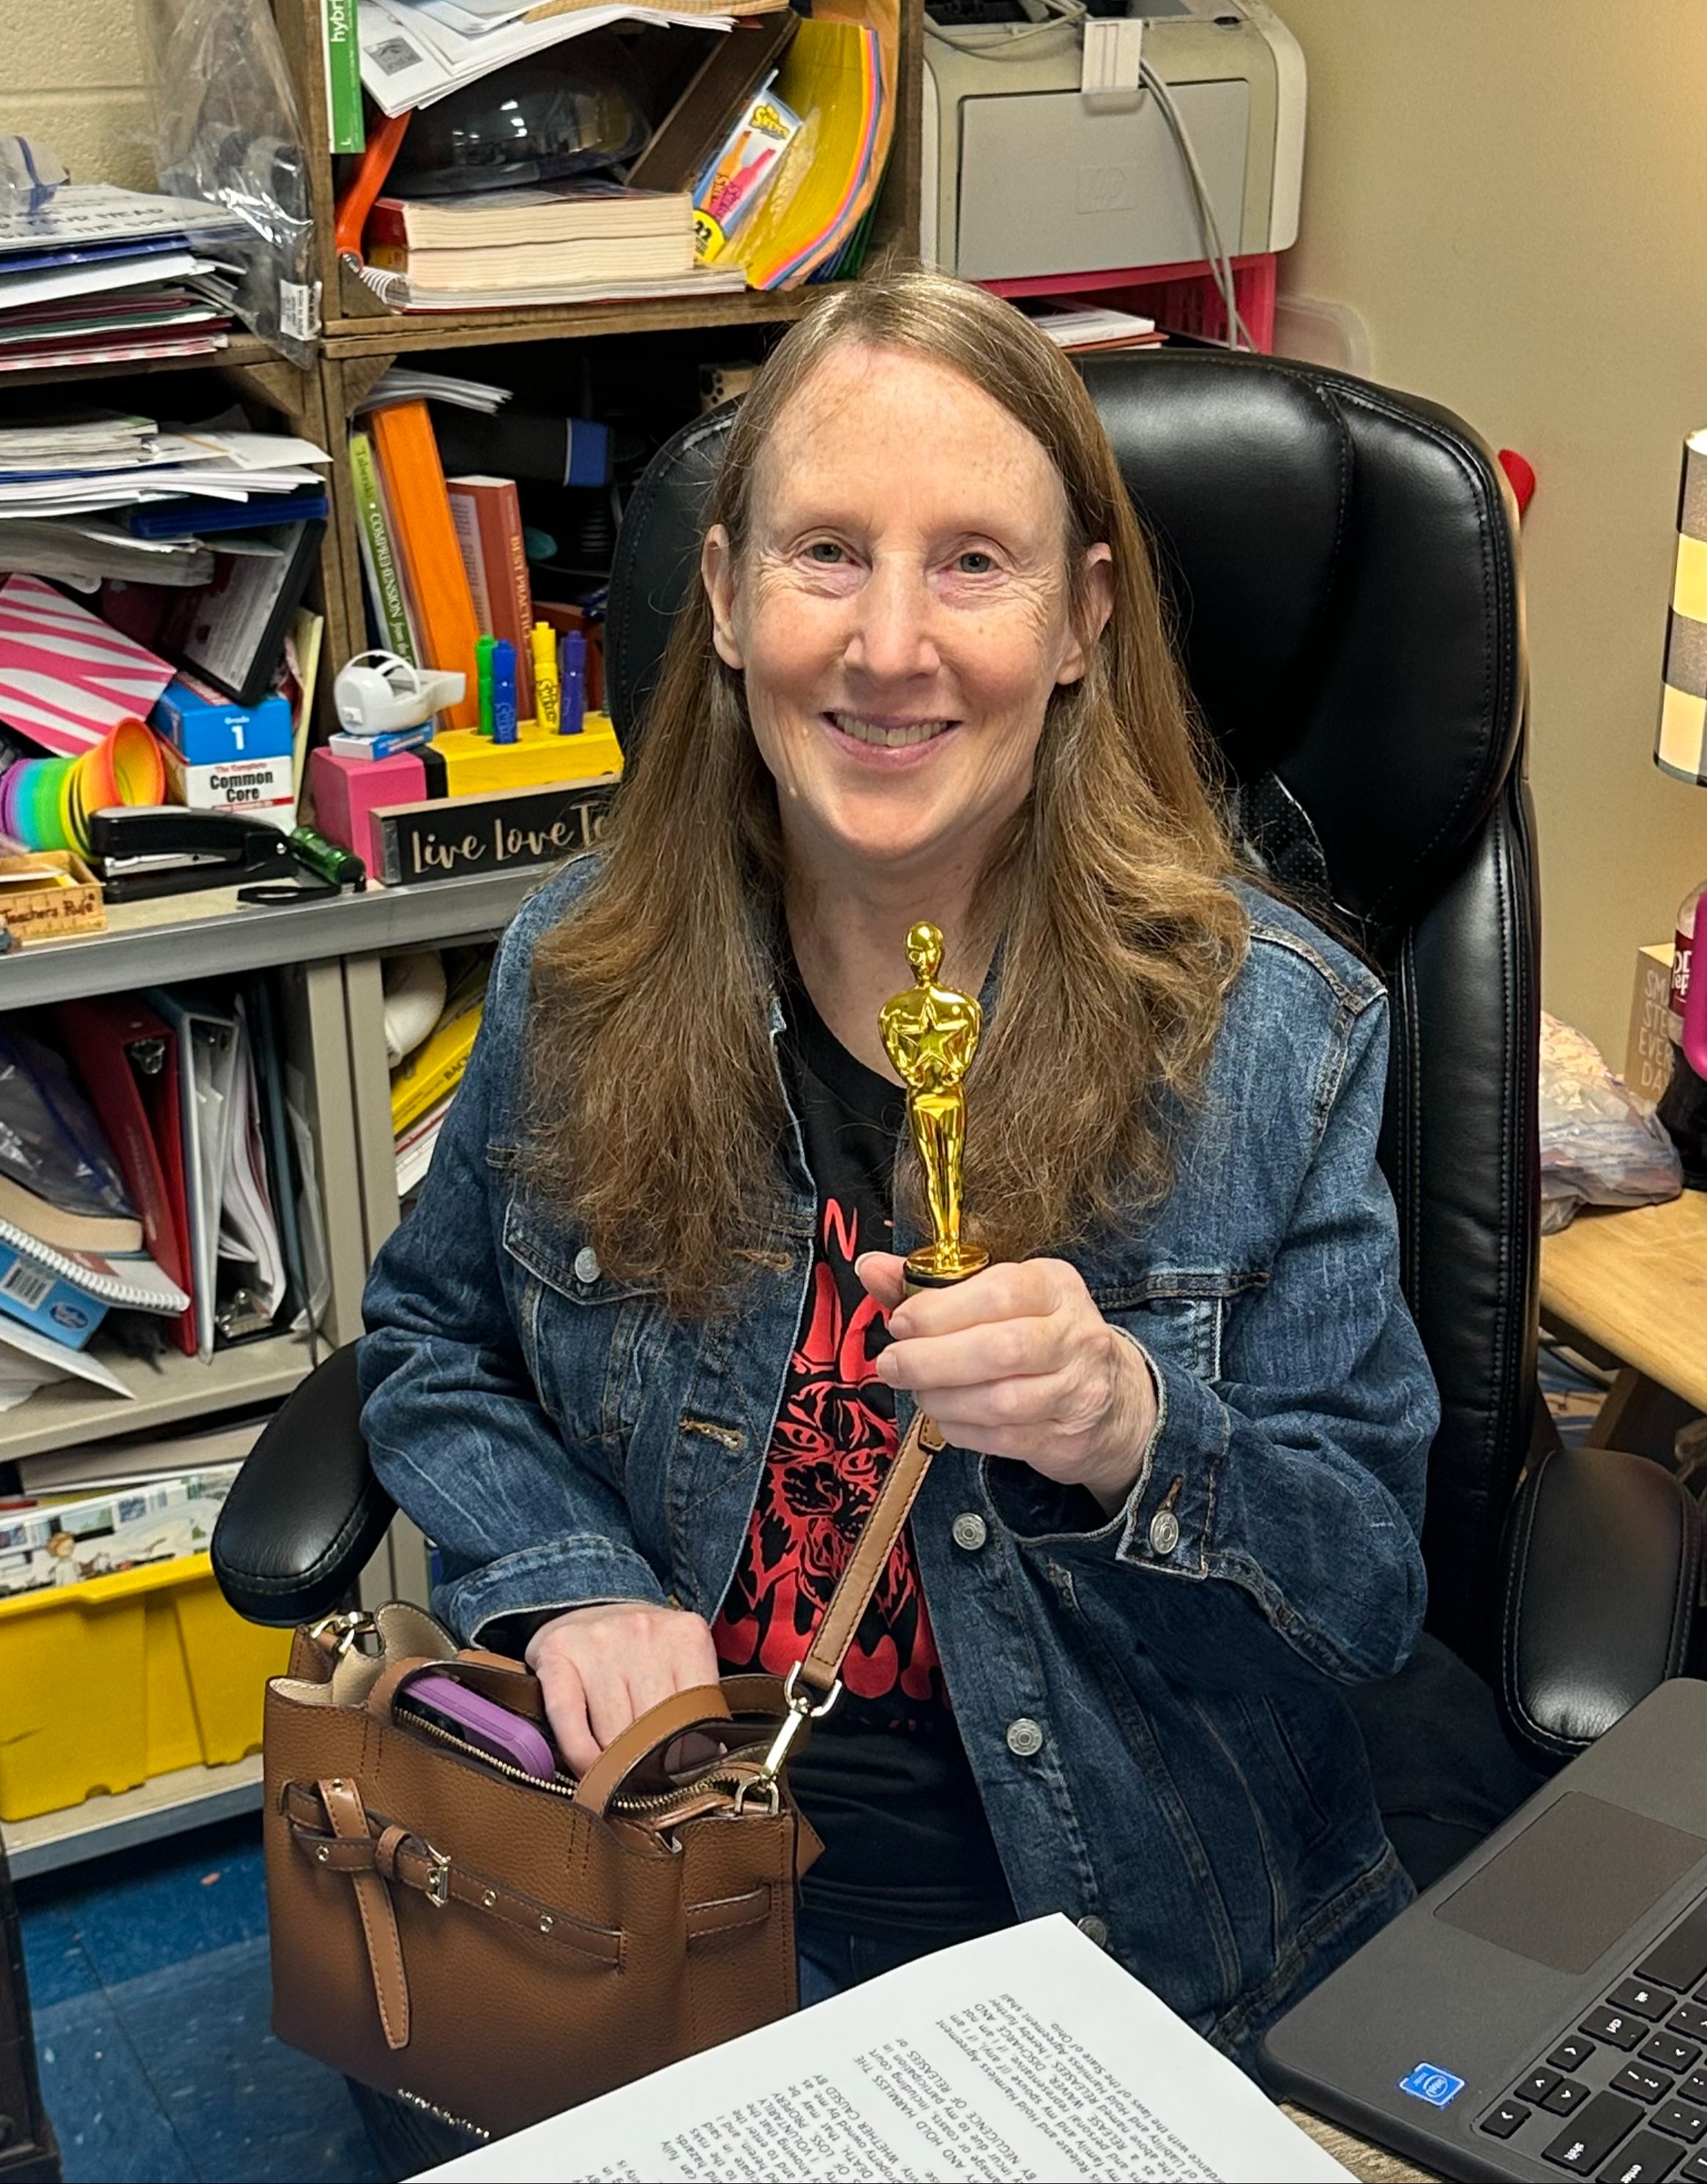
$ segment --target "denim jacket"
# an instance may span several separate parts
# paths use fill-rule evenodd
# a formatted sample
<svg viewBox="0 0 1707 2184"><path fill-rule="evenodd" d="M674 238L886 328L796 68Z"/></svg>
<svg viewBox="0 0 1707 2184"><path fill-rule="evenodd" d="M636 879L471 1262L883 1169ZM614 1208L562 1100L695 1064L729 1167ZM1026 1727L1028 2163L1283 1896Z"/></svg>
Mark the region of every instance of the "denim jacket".
<svg viewBox="0 0 1707 2184"><path fill-rule="evenodd" d="M1020 1918L1063 1910L1209 2038L1246 2063L1271 2019L1403 1906L1411 1890L1384 1835L1343 1685L1395 1674L1418 1636L1426 1589L1418 1539L1437 1394L1399 1288L1394 1208L1376 1162L1387 1057L1387 1001L1375 978L1294 911L1250 892L1251 948L1229 995L1204 1096L1176 1134L1176 1182L1165 1202L1070 1254L1103 1314L1143 1345L1160 1390L1160 1417L1139 1478L1115 1516L1080 1529L1085 1507L1020 1464L947 1448L935 1458L912 1515L915 1554L955 1713ZM545 884L510 925L492 978L480 1039L414 1210L379 1255L365 1298L363 1424L380 1479L442 1552L436 1608L468 1642L499 1618L614 1599L671 1602L712 1619L732 1576L753 1507L809 1279L815 1203L795 1131L771 1250L752 1269L737 1311L686 1323L643 1284L609 1276L571 1217L531 1191L521 1169L521 1057L534 943L570 909L594 867L581 859ZM898 1211L896 1249L920 1242Z"/></svg>

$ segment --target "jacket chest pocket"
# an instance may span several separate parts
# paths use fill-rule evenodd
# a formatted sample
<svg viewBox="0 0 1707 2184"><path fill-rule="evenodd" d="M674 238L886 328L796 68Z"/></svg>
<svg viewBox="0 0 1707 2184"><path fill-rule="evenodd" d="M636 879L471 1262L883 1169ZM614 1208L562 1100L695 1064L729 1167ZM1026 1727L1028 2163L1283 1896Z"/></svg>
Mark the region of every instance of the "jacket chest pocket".
<svg viewBox="0 0 1707 2184"><path fill-rule="evenodd" d="M1222 1343L1229 1310L1235 1298L1266 1284L1266 1271L1156 1269L1131 1281L1091 1284L1091 1295L1105 1318L1130 1333L1159 1359L1182 1366L1208 1383L1222 1378Z"/></svg>
<svg viewBox="0 0 1707 2184"><path fill-rule="evenodd" d="M639 1418L649 1344L660 1323L661 1301L655 1289L607 1277L583 1234L519 1190L507 1202L502 1233L515 1316L529 1371L544 1408L570 1445L601 1444L614 1456L626 1443Z"/></svg>

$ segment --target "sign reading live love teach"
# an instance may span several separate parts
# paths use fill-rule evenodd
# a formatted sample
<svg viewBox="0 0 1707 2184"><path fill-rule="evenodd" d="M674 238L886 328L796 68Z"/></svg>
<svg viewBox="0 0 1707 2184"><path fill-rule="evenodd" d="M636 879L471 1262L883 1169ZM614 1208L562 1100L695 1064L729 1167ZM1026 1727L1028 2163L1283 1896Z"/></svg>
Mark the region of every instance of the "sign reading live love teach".
<svg viewBox="0 0 1707 2184"><path fill-rule="evenodd" d="M593 847L601 836L618 779L613 775L597 781L380 808L372 815L381 857L380 876L386 885L408 885L558 861Z"/></svg>

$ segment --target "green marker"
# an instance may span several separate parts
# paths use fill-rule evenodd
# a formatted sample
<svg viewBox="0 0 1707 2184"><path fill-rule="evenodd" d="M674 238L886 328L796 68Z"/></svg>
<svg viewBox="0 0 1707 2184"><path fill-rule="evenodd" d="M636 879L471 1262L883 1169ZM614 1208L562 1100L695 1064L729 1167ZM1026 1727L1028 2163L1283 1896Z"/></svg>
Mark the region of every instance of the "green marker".
<svg viewBox="0 0 1707 2184"><path fill-rule="evenodd" d="M478 638L476 647L477 691L479 710L479 733L487 737L494 734L492 657L497 639L488 634Z"/></svg>

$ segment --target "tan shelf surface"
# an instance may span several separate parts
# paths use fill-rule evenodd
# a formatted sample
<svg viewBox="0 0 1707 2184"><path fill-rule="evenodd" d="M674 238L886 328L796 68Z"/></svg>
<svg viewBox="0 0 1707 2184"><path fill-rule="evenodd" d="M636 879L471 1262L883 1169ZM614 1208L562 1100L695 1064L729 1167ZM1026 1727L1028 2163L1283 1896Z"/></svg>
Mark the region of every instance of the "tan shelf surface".
<svg viewBox="0 0 1707 2184"><path fill-rule="evenodd" d="M1707 1192L1688 1190L1668 1204L1619 1211L1584 1209L1565 1229L1542 1240L1541 1291L1543 1309L1699 1410L1707 1412Z"/></svg>
<svg viewBox="0 0 1707 2184"><path fill-rule="evenodd" d="M97 1332L92 1349L135 1392L131 1401L75 1377L41 1388L21 1405L0 1415L0 1462L158 1426L286 1396L305 1377L311 1367L310 1346L305 1336L276 1335L215 1352L208 1363L175 1351L153 1364L107 1353Z"/></svg>
<svg viewBox="0 0 1707 2184"><path fill-rule="evenodd" d="M381 315L331 319L324 328L325 354L333 358L616 333L639 333L686 328L781 323L798 317L835 285L826 283L789 291L725 292L704 297L624 298L599 302L445 313L386 312Z"/></svg>
<svg viewBox="0 0 1707 2184"><path fill-rule="evenodd" d="M22 1879L259 1808L262 1803L262 1759L257 1754L220 1767L194 1766L161 1775L118 1795L96 1795L79 1804L20 1821L0 1824L0 1832L14 1880Z"/></svg>

